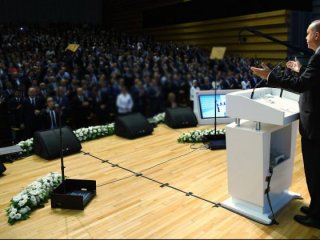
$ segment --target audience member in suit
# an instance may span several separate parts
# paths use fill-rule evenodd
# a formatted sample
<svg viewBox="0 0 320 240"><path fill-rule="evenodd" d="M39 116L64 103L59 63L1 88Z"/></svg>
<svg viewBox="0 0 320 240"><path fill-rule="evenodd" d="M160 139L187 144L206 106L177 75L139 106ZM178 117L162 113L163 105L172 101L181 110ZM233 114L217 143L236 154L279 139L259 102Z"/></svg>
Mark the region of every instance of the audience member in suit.
<svg viewBox="0 0 320 240"><path fill-rule="evenodd" d="M36 94L36 90L33 86L28 89L28 97L24 99L23 104L23 120L24 124L25 136L26 138L30 138L33 137L33 132L39 130L41 130L40 115L41 110L43 107L43 103L40 99Z"/></svg>
<svg viewBox="0 0 320 240"><path fill-rule="evenodd" d="M23 83L22 79L19 75L18 71L16 70L12 71L9 75L10 75L11 82L13 83L13 86L15 89L20 87Z"/></svg>
<svg viewBox="0 0 320 240"><path fill-rule="evenodd" d="M12 130L13 130L14 136L14 141L17 142L21 141L23 138L23 100L22 96L21 91L16 89L14 92L14 96L8 100L8 112L10 125Z"/></svg>
<svg viewBox="0 0 320 240"><path fill-rule="evenodd" d="M134 103L133 107L133 111L135 112L139 112L143 114L145 114L146 110L146 99L147 95L146 90L143 85L140 79L138 78L137 77L134 81L134 85L131 88L130 93L132 97Z"/></svg>
<svg viewBox="0 0 320 240"><path fill-rule="evenodd" d="M167 100L165 106L167 108L174 108L178 107L177 101L176 100L176 96L174 92L170 92L168 95Z"/></svg>
<svg viewBox="0 0 320 240"><path fill-rule="evenodd" d="M79 87L75 90L77 91L76 96L72 97L71 105L73 128L78 129L76 128L84 127L88 127L90 123L91 117L92 119L91 112L91 103L90 99L89 99L84 96L83 89Z"/></svg>
<svg viewBox="0 0 320 240"><path fill-rule="evenodd" d="M14 93L14 89L12 83L10 81L6 81L5 86L6 84L6 88L7 89L3 90L3 97L7 98L6 99L6 100L10 99L13 95Z"/></svg>
<svg viewBox="0 0 320 240"><path fill-rule="evenodd" d="M101 91L102 90L95 86L92 89L92 102L94 117L94 122L92 122L96 125L101 125L111 121L111 109L109 106L108 100L106 94Z"/></svg>
<svg viewBox="0 0 320 240"><path fill-rule="evenodd" d="M152 79L148 87L147 88L147 94L149 101L149 116L153 116L161 111L162 106L163 108L162 99L162 95L160 89L160 87L155 78L152 78Z"/></svg>
<svg viewBox="0 0 320 240"><path fill-rule="evenodd" d="M205 76L207 77L204 77L204 80L202 84L200 84L200 90L211 90L212 88L212 83L211 85L209 77Z"/></svg>
<svg viewBox="0 0 320 240"><path fill-rule="evenodd" d="M320 96L319 92L320 88L320 20L315 20L308 26L306 40L309 48L316 52L311 57L306 67L302 67L298 61L288 61L286 66L290 69L299 74L299 76L291 75L277 76L274 72L269 69L267 65L262 64L262 68L251 67L251 70L258 76L264 79L268 80L268 85L275 87L279 87L300 93L299 105L300 109L300 114L299 129L301 136L301 142L303 159L305 171L306 180L311 201L309 207L304 206L299 209L306 215L295 215L294 219L301 224L313 227L320 229L320 143Z"/></svg>
<svg viewBox="0 0 320 240"><path fill-rule="evenodd" d="M60 126L60 114L58 110L56 108L55 103L52 97L47 97L46 103L47 107L41 111L41 118L42 128L43 130L54 129ZM61 126L63 125L63 121L61 119Z"/></svg>
<svg viewBox="0 0 320 240"><path fill-rule="evenodd" d="M66 123L67 124L69 124L71 120L70 119L70 103L69 99L66 95L65 90L66 89L61 86L60 85L57 89L56 94L53 98L55 102L55 104L57 104L59 108L62 113L62 121Z"/></svg>
<svg viewBox="0 0 320 240"><path fill-rule="evenodd" d="M44 95L42 95L41 90L39 86L36 86L34 87L36 91L36 97L39 102L39 106L40 104L43 108L45 106L46 102L46 96Z"/></svg>
<svg viewBox="0 0 320 240"><path fill-rule="evenodd" d="M7 100L3 94L3 93L0 92L0 134L0 147L9 146L12 144L12 137L10 129L9 121L8 116L6 113L8 111L7 107L8 108Z"/></svg>
<svg viewBox="0 0 320 240"><path fill-rule="evenodd" d="M39 85L39 95L44 99L45 99L49 96L49 92L48 91L45 83L43 82L42 81Z"/></svg>

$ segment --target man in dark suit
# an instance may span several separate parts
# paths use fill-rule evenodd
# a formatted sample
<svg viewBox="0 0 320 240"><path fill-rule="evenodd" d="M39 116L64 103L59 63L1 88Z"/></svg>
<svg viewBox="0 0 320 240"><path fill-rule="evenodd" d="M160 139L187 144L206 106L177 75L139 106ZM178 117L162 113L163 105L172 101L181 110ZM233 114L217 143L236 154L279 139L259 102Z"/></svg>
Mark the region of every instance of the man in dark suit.
<svg viewBox="0 0 320 240"><path fill-rule="evenodd" d="M320 229L320 106L320 24L320 20L315 20L308 26L306 40L309 48L316 52L314 54L310 59L305 69L296 61L287 61L287 68L299 73L299 78L293 75L280 77L275 75L273 71L268 68L265 64L262 64L262 68L251 67L251 70L258 76L264 79L268 80L268 85L275 87L279 87L300 93L299 108L300 106L300 120L299 129L301 136L301 142L304 165L307 185L311 200L309 207L304 206L299 209L307 216L301 215L297 215L293 218L298 222L302 224Z"/></svg>
<svg viewBox="0 0 320 240"><path fill-rule="evenodd" d="M22 95L20 90L16 89L15 91L14 89L14 96L9 99L8 102L8 114L11 128L14 134L14 141L16 142L20 142L23 138L23 109L22 104L23 106L23 100Z"/></svg>
<svg viewBox="0 0 320 240"><path fill-rule="evenodd" d="M7 100L1 91L0 92L0 134L0 147L3 147L12 145L12 138L11 134L9 121L7 113L8 112L7 101Z"/></svg>
<svg viewBox="0 0 320 240"><path fill-rule="evenodd" d="M28 89L28 97L24 99L22 107L23 107L23 115L25 134L25 138L29 138L33 137L33 133L34 131L41 130L40 115L41 110L43 107L43 103L40 99L36 94L36 90L33 86Z"/></svg>
<svg viewBox="0 0 320 240"><path fill-rule="evenodd" d="M91 115L91 106L92 106L91 102L93 101L85 96L82 88L78 87L77 90L77 95L73 97L72 102L71 100L72 118L73 128L76 129L82 127L87 127L90 125Z"/></svg>
<svg viewBox="0 0 320 240"><path fill-rule="evenodd" d="M52 97L47 97L47 101L46 102L47 108L42 110L41 113L42 130L54 129L60 126L60 118L59 111L57 111L55 107L55 103ZM61 123L62 125L64 124L62 123Z"/></svg>
<svg viewBox="0 0 320 240"><path fill-rule="evenodd" d="M61 86L59 86L56 92L56 94L53 98L53 99L58 106L62 114L61 116L62 118L62 122L64 122L66 124L70 124L70 104L69 99L65 94L65 89Z"/></svg>

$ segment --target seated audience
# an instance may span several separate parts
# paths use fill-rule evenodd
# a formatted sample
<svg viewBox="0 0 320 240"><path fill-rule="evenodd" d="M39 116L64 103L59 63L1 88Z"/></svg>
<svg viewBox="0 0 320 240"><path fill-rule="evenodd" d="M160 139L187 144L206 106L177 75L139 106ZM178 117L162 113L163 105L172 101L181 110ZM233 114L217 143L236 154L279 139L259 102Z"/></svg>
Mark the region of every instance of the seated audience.
<svg viewBox="0 0 320 240"><path fill-rule="evenodd" d="M241 84L244 80L247 88L253 87L261 80L250 73L249 67L254 60L232 56L227 56L222 60L211 62L207 51L193 46L174 43L158 43L148 36L131 36L124 33L106 30L99 26L65 25L58 25L45 26L29 25L22 36L16 25L0 25L0 89L2 98L7 106L1 110L8 120L11 128L18 129L17 140L31 138L34 131L41 129L41 113L47 113L52 104L61 111L63 122L74 129L87 126L112 122L117 114L125 114L131 112L139 112L149 117L164 111L167 106L186 106L191 105L195 90L224 89L239 89L244 88ZM75 53L65 50L69 42L79 43L80 47ZM47 122L45 128L53 128Z"/></svg>

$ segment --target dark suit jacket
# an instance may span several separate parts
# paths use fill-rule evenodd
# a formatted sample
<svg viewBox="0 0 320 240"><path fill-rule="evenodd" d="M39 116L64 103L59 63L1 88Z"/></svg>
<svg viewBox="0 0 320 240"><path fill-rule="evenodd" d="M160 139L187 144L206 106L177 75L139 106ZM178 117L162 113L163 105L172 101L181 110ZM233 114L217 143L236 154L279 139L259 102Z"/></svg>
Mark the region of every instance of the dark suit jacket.
<svg viewBox="0 0 320 240"><path fill-rule="evenodd" d="M73 127L74 128L87 127L89 123L89 118L91 111L92 104L91 103L90 99L89 99L85 97L83 101L89 102L89 106L85 106L81 105L84 103L77 97L79 96L74 96L71 102L72 119Z"/></svg>
<svg viewBox="0 0 320 240"><path fill-rule="evenodd" d="M320 52L313 55L310 59L306 67L300 69L299 76L278 77L272 73L269 75L268 82L269 86L279 87L296 92L300 93L299 108L300 106L300 118L299 129L301 136L310 140L320 140Z"/></svg>
<svg viewBox="0 0 320 240"><path fill-rule="evenodd" d="M49 110L50 109L43 109L41 112L41 118L42 130L46 130L51 129L51 124L52 124L50 115ZM60 116L58 111L56 110L54 110L56 119L56 128L59 127L60 121ZM64 125L62 120L61 126L63 126Z"/></svg>
<svg viewBox="0 0 320 240"><path fill-rule="evenodd" d="M23 103L23 99L21 98L12 97L8 102L8 111L10 122L11 127L21 128L20 127L21 123L23 123L23 109L22 105Z"/></svg>
<svg viewBox="0 0 320 240"><path fill-rule="evenodd" d="M39 130L41 130L40 116L39 115L35 115L34 111L37 110L41 111L42 107L43 109L43 104L41 100L40 99L36 97L35 102L35 106L32 105L30 101L29 97L28 97L24 99L23 104L23 119L25 126L25 133L27 138L29 138L33 136L33 132Z"/></svg>

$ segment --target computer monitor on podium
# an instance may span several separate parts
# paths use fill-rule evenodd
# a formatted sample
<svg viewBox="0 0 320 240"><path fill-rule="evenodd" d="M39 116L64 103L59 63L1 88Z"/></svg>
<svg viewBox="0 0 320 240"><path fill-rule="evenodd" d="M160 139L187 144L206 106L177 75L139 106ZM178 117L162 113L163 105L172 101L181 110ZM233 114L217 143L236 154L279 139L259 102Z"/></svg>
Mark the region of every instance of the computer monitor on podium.
<svg viewBox="0 0 320 240"><path fill-rule="evenodd" d="M215 112L216 114L216 118L217 124L225 124L230 123L235 120L227 116L226 111L226 94L237 91L241 91L241 89L231 89L229 90L216 90L216 97L215 95L215 91L213 90L198 91L195 93L194 104L194 112L197 118L199 125L213 125L215 120ZM217 103L215 108L215 98Z"/></svg>

